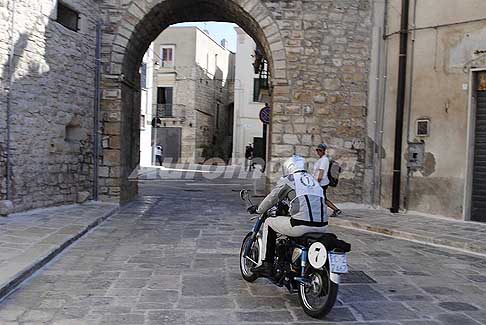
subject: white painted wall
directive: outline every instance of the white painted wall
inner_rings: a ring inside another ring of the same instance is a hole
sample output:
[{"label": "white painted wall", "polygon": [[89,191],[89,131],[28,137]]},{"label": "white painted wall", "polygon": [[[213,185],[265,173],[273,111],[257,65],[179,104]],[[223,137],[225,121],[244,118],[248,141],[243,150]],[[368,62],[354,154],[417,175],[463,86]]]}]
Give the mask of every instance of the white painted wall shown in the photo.
[{"label": "white painted wall", "polygon": [[208,72],[209,75],[218,79],[222,79],[225,83],[229,70],[229,63],[230,51],[215,41],[206,33],[198,28],[193,27],[196,32],[196,46],[195,59],[197,64]]},{"label": "white painted wall", "polygon": [[141,89],[141,115],[145,115],[145,122],[140,127],[140,166],[150,166],[152,162],[151,136],[152,128],[151,124],[152,116],[152,103],[153,81],[153,67],[154,69],[153,60],[153,43],[145,54],[142,62],[147,64],[147,73],[146,77],[147,83],[147,87]]},{"label": "white painted wall", "polygon": [[[406,90],[405,117],[403,136],[402,185],[407,183],[407,162],[408,142],[424,142],[426,155],[424,166],[421,170],[412,172],[409,179],[410,192],[402,191],[402,199],[408,194],[408,206],[409,210],[432,214],[438,214],[458,219],[468,219],[467,207],[470,202],[465,190],[468,186],[467,174],[472,172],[467,159],[471,154],[468,141],[468,135],[475,126],[474,115],[470,122],[470,80],[472,68],[486,68],[486,60],[475,58],[474,51],[486,49],[486,22],[484,18],[486,4],[485,0],[427,0],[429,1],[410,1],[410,28],[416,26],[417,30],[410,31]],[[382,168],[376,170],[375,201],[385,207],[391,206],[392,182],[393,172],[399,48],[400,12],[401,0],[389,0],[386,34],[390,35],[383,41],[383,1],[375,1],[375,15],[374,45],[371,65],[368,119],[368,136],[375,140],[383,153]],[[421,119],[430,119],[430,135],[426,137],[416,136],[416,122]],[[379,144],[381,129],[374,130],[375,125],[380,125],[381,115],[383,116],[383,143]],[[386,46],[388,50],[388,57],[384,57]],[[376,77],[380,78],[378,91]],[[381,44],[381,57],[377,53]],[[373,181],[369,178],[368,185]]]},{"label": "white painted wall", "polygon": [[254,74],[254,69],[252,65],[254,59],[253,57],[256,45],[252,38],[245,33],[241,28],[235,27],[237,34],[237,46],[235,66],[235,90],[234,95],[235,99],[234,114],[233,151],[232,157],[235,159],[244,158],[245,148],[248,143],[253,142],[253,137],[263,137],[263,125],[259,119],[259,110],[264,107],[264,103],[257,102],[253,102],[253,88],[254,78],[259,76]]}]

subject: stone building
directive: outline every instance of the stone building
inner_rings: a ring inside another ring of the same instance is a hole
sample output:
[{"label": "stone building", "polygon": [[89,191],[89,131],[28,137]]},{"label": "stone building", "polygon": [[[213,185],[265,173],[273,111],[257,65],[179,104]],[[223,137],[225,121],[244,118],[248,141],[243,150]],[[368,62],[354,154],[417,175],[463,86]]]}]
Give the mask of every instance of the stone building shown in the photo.
[{"label": "stone building", "polygon": [[[331,146],[331,153],[345,166],[340,185],[333,197],[342,201],[362,202],[369,189],[364,179],[365,171],[368,84],[374,0],[322,0],[309,2],[278,0],[189,0],[127,1],[123,3],[111,0],[65,0],[61,2],[46,0],[3,0],[1,8],[0,61],[1,86],[0,133],[2,198],[14,200],[16,210],[74,202],[88,193],[90,198],[127,203],[137,192],[136,182],[129,182],[128,177],[140,162],[140,65],[146,50],[162,31],[172,24],[189,21],[230,21],[236,23],[253,38],[267,59],[272,79],[272,120],[268,153],[272,166],[267,169],[269,182],[279,175],[279,161],[295,152],[313,158],[316,143],[325,142]],[[101,79],[97,87],[97,70]],[[101,28],[97,39],[97,23]],[[99,48],[100,60],[95,59]]]},{"label": "stone building", "polygon": [[158,62],[154,58],[154,52],[153,45],[152,43],[144,56],[142,62],[140,69],[141,80],[140,83],[141,91],[140,102],[141,106],[140,113],[141,113],[140,120],[140,166],[151,166],[153,162],[152,143],[152,128],[151,124],[152,116],[152,100],[154,88],[153,85],[153,76],[154,68],[158,67],[153,63]]},{"label": "stone building", "polygon": [[256,44],[250,36],[243,30],[239,27],[234,27],[237,34],[237,45],[235,65],[234,116],[233,147],[233,152],[232,157],[238,161],[245,157],[245,147],[250,143],[254,143],[254,138],[263,138],[263,125],[259,118],[259,112],[265,103],[260,102],[260,97],[258,93],[259,87],[259,75],[255,74],[253,65],[255,56]]},{"label": "stone building", "polygon": [[234,79],[234,54],[225,47],[214,40],[205,32],[196,27],[171,26],[159,35],[153,42],[152,64],[155,68],[152,77],[153,88],[151,101],[147,101],[150,113],[145,123],[147,128],[158,125],[152,128],[152,151],[149,146],[141,148],[141,155],[153,155],[155,143],[160,144],[164,149],[164,157],[177,161],[193,163],[203,162],[207,158],[219,157],[228,159],[231,154],[231,126],[230,120],[232,116],[233,98],[232,80]]},{"label": "stone building", "polygon": [[[409,10],[408,55],[406,74],[405,105],[401,162],[401,208],[467,220],[486,221],[486,149],[485,142],[486,112],[484,95],[485,88],[478,81],[485,80],[486,60],[486,2],[479,0],[430,0],[426,1],[411,1]],[[368,184],[373,184],[365,201],[385,207],[392,206],[392,182],[394,166],[398,69],[401,10],[401,1],[390,0],[386,8],[381,5],[375,7],[375,16],[382,19],[375,22],[372,70],[370,76],[370,93],[368,121],[368,135],[370,140]]]},{"label": "stone building", "polygon": [[[16,210],[21,210],[76,202],[93,195],[94,173],[93,145],[95,140],[94,115],[96,99],[95,82],[97,34],[97,22],[101,19],[97,1],[81,0],[59,4],[54,1],[0,1],[0,113],[0,199],[10,199],[14,204]],[[99,169],[99,176],[109,176],[108,169]],[[119,175],[120,168],[113,168],[110,175]]]}]

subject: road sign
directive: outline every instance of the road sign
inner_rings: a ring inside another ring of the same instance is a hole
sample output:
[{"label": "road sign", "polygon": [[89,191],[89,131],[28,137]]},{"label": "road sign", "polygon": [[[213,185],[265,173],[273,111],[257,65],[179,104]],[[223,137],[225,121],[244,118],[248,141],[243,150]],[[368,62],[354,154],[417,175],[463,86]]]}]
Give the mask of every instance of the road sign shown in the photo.
[{"label": "road sign", "polygon": [[259,117],[263,124],[269,124],[270,123],[271,109],[269,106],[265,106],[260,110]]}]

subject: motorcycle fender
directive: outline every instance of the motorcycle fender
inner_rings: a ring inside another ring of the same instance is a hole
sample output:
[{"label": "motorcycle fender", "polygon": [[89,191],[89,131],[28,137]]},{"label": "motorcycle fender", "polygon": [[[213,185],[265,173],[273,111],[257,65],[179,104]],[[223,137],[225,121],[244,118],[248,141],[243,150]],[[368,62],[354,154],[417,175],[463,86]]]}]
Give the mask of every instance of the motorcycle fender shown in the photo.
[{"label": "motorcycle fender", "polygon": [[257,239],[259,246],[259,258],[257,262],[258,262],[257,266],[259,266],[263,264],[262,260],[263,260],[262,252],[263,248],[263,244],[262,239],[260,233],[259,235],[258,233],[256,241]]},{"label": "motorcycle fender", "polygon": [[333,283],[338,284],[340,283],[340,274],[334,273],[330,273],[330,279]]}]

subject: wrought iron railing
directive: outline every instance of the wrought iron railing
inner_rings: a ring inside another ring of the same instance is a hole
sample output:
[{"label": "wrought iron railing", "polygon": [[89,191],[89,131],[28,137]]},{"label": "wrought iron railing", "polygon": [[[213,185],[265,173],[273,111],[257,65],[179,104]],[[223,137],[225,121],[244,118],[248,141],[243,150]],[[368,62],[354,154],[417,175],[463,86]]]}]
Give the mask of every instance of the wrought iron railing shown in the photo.
[{"label": "wrought iron railing", "polygon": [[173,106],[173,104],[157,104],[157,110],[156,114],[159,118],[170,117],[174,117]]},{"label": "wrought iron railing", "polygon": [[185,105],[177,104],[154,104],[153,117],[157,116],[159,118],[185,118],[186,112]]}]

